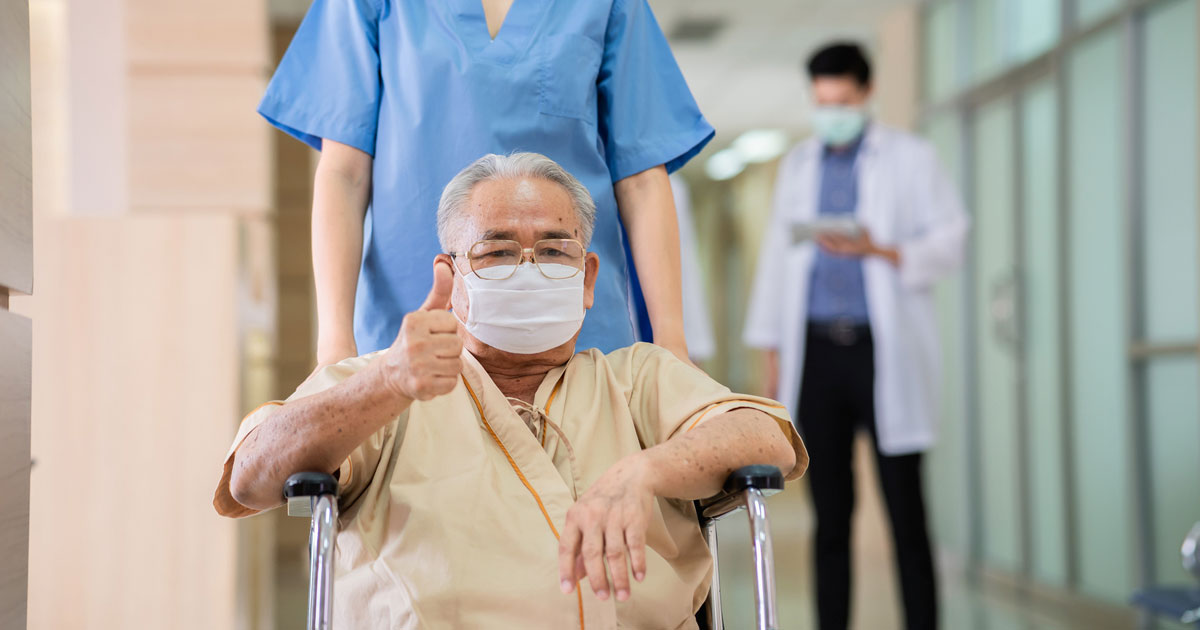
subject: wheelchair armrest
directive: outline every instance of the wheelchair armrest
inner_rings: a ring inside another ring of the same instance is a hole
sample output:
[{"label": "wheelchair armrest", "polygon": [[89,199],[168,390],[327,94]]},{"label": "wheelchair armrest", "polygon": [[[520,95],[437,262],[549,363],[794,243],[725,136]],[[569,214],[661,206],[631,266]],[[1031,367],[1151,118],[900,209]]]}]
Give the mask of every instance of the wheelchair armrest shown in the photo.
[{"label": "wheelchair armrest", "polygon": [[766,465],[753,465],[740,468],[732,472],[726,479],[722,492],[710,498],[697,501],[697,511],[702,523],[720,518],[729,513],[745,506],[745,491],[753,489],[758,490],[765,496],[777,493],[784,489],[784,477],[778,467]]},{"label": "wheelchair armrest", "polygon": [[312,498],[327,495],[337,496],[338,482],[332,475],[326,473],[312,472],[300,472],[289,476],[284,485],[283,494],[287,502],[289,516],[312,517]]}]

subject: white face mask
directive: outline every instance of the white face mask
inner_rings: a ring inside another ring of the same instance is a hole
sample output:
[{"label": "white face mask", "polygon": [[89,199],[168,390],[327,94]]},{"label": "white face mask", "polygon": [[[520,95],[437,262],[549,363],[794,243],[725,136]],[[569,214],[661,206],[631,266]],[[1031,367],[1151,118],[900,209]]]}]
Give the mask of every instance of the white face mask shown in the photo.
[{"label": "white face mask", "polygon": [[532,263],[519,264],[512,276],[502,280],[483,279],[471,272],[462,274],[469,299],[468,317],[464,324],[467,331],[482,342],[503,351],[518,354],[535,354],[555,348],[569,341],[580,330],[584,317],[584,271],[569,278],[555,279],[548,278]]},{"label": "white face mask", "polygon": [[867,114],[863,108],[846,106],[818,106],[814,111],[812,117],[812,124],[816,133],[827,145],[836,147],[848,145],[861,134],[867,122]]}]

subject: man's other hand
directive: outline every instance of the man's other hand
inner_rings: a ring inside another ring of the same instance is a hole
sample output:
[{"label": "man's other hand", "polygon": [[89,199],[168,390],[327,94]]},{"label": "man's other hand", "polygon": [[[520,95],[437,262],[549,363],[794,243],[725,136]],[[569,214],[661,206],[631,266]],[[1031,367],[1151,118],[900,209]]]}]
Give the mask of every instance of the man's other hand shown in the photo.
[{"label": "man's other hand", "polygon": [[851,237],[832,234],[824,234],[817,237],[817,244],[831,254],[839,256],[854,257],[879,256],[889,261],[895,266],[899,266],[899,253],[896,249],[882,247],[875,243],[866,228],[860,228],[858,235]]},{"label": "man's other hand", "polygon": [[434,264],[434,277],[432,289],[421,308],[405,316],[397,339],[383,357],[383,369],[388,386],[397,394],[413,400],[428,400],[454,390],[462,369],[461,355],[463,344],[457,333],[458,320],[449,310],[454,277],[448,263],[438,262]]},{"label": "man's other hand", "polygon": [[[626,601],[630,595],[630,571],[638,582],[644,580],[646,569],[645,540],[652,508],[653,493],[648,460],[639,453],[620,460],[594,483],[567,512],[565,528],[560,537],[559,558],[561,590],[569,594],[578,582],[586,577],[599,600],[607,600],[613,590],[618,601]],[[604,569],[606,560],[612,577],[611,585]]]}]

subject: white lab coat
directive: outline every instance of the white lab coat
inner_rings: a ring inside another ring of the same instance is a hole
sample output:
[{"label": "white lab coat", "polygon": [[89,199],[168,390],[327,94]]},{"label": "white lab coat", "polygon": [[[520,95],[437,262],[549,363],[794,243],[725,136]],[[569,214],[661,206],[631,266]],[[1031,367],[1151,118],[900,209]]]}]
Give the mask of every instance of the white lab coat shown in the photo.
[{"label": "white lab coat", "polygon": [[669,179],[675,203],[679,227],[681,268],[681,293],[683,309],[683,328],[690,358],[697,361],[709,359],[716,353],[715,340],[709,315],[703,274],[699,261],[697,238],[695,232],[687,183],[677,174],[672,174]]},{"label": "white lab coat", "polygon": [[[932,284],[959,266],[969,222],[956,189],[941,167],[930,144],[910,134],[874,123],[867,130],[858,158],[859,195],[856,217],[877,244],[900,249],[900,268],[877,256],[863,261],[865,289],[874,345],[875,373],[875,411],[879,447],[884,454],[895,455],[924,451],[935,442],[940,379],[940,353]],[[776,393],[795,418],[804,360],[809,284],[816,246],[813,242],[791,243],[791,224],[817,217],[822,147],[816,139],[798,145],[783,158],[778,175],[771,220],[762,247],[743,338],[749,346],[777,350],[780,355],[780,378]]]}]

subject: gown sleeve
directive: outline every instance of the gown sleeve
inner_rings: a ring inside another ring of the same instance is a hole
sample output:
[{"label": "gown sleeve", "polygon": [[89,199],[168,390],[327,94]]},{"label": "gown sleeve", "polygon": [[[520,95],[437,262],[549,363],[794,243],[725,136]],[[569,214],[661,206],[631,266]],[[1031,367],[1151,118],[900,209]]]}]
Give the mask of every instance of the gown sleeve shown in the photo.
[{"label": "gown sleeve", "polygon": [[792,471],[785,471],[785,479],[790,480],[800,477],[807,467],[808,455],[786,409],[774,400],[733,392],[697,368],[680,360],[667,350],[650,344],[640,343],[607,356],[618,364],[614,372],[619,379],[629,379],[621,385],[629,392],[630,410],[643,448],[656,446],[685,433],[724,413],[739,409],[755,409],[773,418],[796,454],[796,465]]},{"label": "gown sleeve", "polygon": [[381,91],[378,37],[379,0],[315,0],[280,63],[258,108],[258,112],[274,126],[318,150],[324,137],[351,146],[373,156]]},{"label": "gown sleeve", "polygon": [[[259,407],[244,418],[224,461],[222,475],[214,494],[213,505],[219,515],[237,518],[258,514],[257,510],[242,505],[233,498],[231,487],[232,472],[238,449],[251,433],[264,423],[286,403],[317,394],[335,386],[367,366],[377,353],[360,357],[353,357],[323,368],[313,374],[285,401],[271,401]],[[383,426],[349,454],[336,472],[339,484],[338,499],[343,518],[351,517],[349,511],[370,484],[380,467],[388,464],[387,458],[393,447],[399,424],[407,422],[407,410],[399,418]]]},{"label": "gown sleeve", "polygon": [[668,172],[673,172],[702,150],[714,135],[714,130],[701,113],[672,54],[667,41],[645,0],[614,0],[605,37],[603,57],[598,77],[599,132],[605,148],[609,170],[614,182],[659,165],[666,165]]}]

